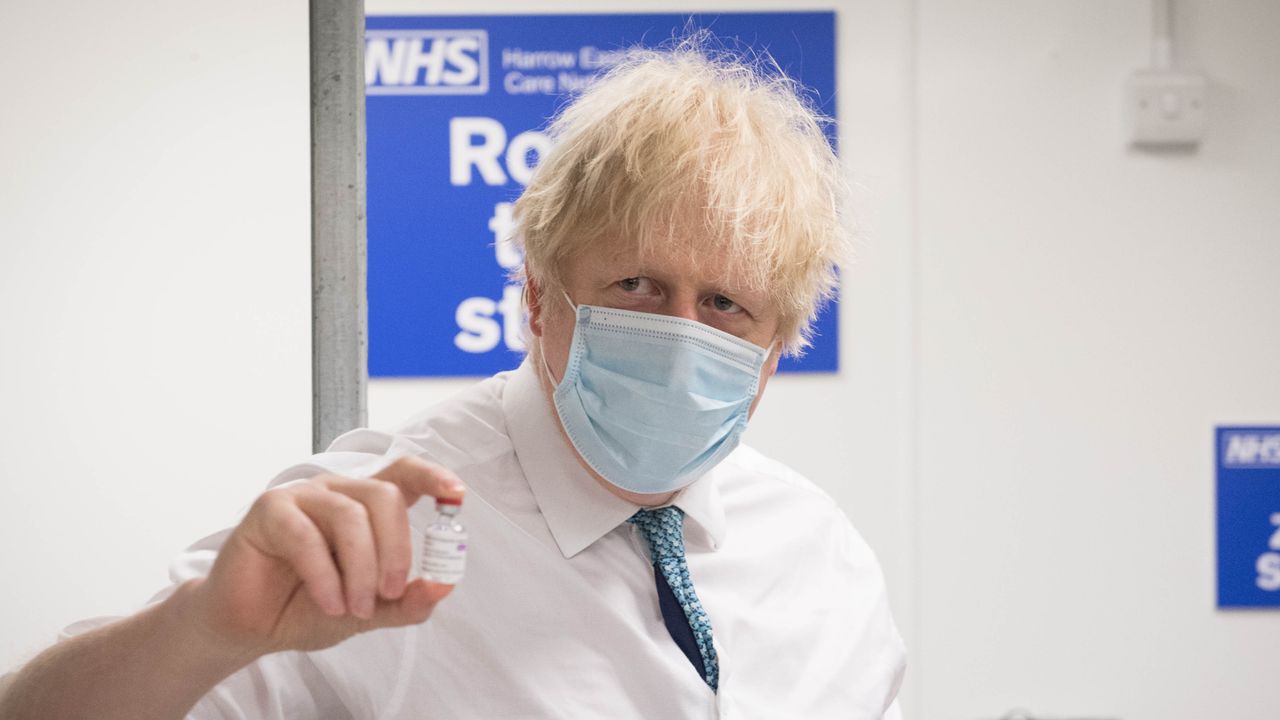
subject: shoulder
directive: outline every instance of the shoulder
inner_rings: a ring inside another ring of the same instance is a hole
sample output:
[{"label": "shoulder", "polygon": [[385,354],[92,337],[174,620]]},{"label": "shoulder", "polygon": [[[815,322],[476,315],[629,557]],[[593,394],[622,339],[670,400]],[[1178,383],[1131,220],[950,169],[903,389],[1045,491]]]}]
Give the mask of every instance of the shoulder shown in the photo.
[{"label": "shoulder", "polygon": [[442,401],[426,408],[394,428],[394,434],[413,436],[456,430],[470,431],[479,428],[497,429],[502,426],[502,398],[513,372],[507,370],[486,378]]},{"label": "shoulder", "polygon": [[806,552],[822,549],[854,564],[879,567],[875,555],[839,505],[828,493],[807,477],[779,461],[769,457],[746,445],[740,445],[722,464],[718,485],[727,516],[741,524],[757,527],[777,526],[779,519],[786,518],[783,526],[801,529],[792,536],[793,541],[803,544]]},{"label": "shoulder", "polygon": [[812,512],[823,514],[835,513],[843,516],[834,500],[821,488],[802,474],[746,445],[741,445],[727,457],[719,468],[718,485],[725,500],[751,504],[784,503],[787,507],[802,506]]},{"label": "shoulder", "polygon": [[482,381],[435,405],[429,407],[391,430],[360,428],[345,433],[333,441],[325,452],[312,456],[309,461],[289,468],[275,478],[272,485],[322,472],[329,472],[357,477],[372,475],[392,460],[405,455],[417,455],[454,469],[481,464],[501,455],[512,453],[502,408],[502,397],[510,373],[500,373]]},{"label": "shoulder", "polygon": [[455,467],[484,463],[497,456],[511,452],[511,443],[503,408],[503,398],[512,373],[503,372],[486,379],[442,402],[428,408],[403,423],[392,432],[402,442],[412,443],[438,462]]}]

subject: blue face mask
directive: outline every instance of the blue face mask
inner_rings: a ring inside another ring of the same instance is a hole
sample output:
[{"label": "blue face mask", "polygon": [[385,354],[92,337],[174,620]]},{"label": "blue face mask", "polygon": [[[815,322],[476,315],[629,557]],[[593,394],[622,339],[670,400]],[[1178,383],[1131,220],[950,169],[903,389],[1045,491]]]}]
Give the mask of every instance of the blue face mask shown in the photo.
[{"label": "blue face mask", "polygon": [[749,410],[758,390],[761,372],[768,350],[698,322],[670,316],[583,305],[576,307],[576,322],[567,366],[554,394],[554,403],[568,438],[590,467],[614,486],[636,493],[668,493],[689,485],[735,449],[747,424]]}]

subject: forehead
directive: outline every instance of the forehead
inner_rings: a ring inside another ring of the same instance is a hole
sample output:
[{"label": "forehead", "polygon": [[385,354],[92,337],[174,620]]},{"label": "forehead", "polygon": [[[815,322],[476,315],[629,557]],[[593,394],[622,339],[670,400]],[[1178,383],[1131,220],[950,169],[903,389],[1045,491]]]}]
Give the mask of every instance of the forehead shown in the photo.
[{"label": "forehead", "polygon": [[704,287],[712,287],[725,292],[766,292],[767,288],[750,286],[742,279],[755,274],[742,272],[754,259],[733,253],[730,245],[707,237],[690,234],[673,237],[652,237],[644,241],[615,234],[601,236],[580,246],[568,263],[568,279],[585,276],[595,280],[614,277],[618,279],[639,275],[674,281],[678,280]]}]

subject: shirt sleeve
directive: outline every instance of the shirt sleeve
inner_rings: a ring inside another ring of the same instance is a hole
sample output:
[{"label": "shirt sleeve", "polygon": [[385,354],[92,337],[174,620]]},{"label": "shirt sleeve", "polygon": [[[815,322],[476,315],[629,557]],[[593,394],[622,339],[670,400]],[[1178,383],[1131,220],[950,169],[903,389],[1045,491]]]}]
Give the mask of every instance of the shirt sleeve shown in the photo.
[{"label": "shirt sleeve", "polygon": [[[282,652],[265,656],[224,679],[194,705],[186,717],[190,720],[282,720],[298,718],[332,718],[343,720],[351,716],[306,652]],[[216,556],[218,549],[232,530],[226,529],[198,541],[182,553],[170,566],[171,584],[158,592],[148,601],[147,606],[161,602],[172,594],[177,587],[190,578],[206,575]],[[64,628],[57,639],[61,641],[89,632],[122,618],[116,616],[101,616],[78,621]]]},{"label": "shirt sleeve", "polygon": [[190,720],[282,720],[300,718],[316,718],[348,720],[353,717],[320,671],[315,667],[307,653],[283,652],[265,656],[223,680],[197,702],[186,717]]},{"label": "shirt sleeve", "polygon": [[885,578],[879,563],[871,549],[843,513],[839,512],[839,526],[835,547],[836,566],[843,568],[842,577],[847,586],[841,595],[850,599],[850,625],[847,636],[851,650],[857,658],[853,666],[858,670],[845,680],[859,690],[857,694],[868,702],[879,699],[868,711],[877,712],[886,720],[900,720],[901,714],[897,699],[906,669],[906,648],[890,611]]},{"label": "shirt sleeve", "polygon": [[[187,716],[188,720],[293,720],[308,718],[344,720],[353,716],[310,653],[287,651],[264,656],[224,679],[194,705]],[[268,488],[325,472],[332,472],[356,477],[373,475],[396,456],[414,452],[414,446],[397,444],[392,436],[367,430],[358,430],[347,434],[335,441],[328,452],[314,456],[309,462],[293,466],[280,473],[268,484]],[[234,525],[196,541],[173,560],[169,568],[170,584],[151,597],[146,606],[164,601],[183,583],[193,578],[207,576],[222,546],[249,508],[247,503]],[[120,618],[115,615],[79,620],[59,632],[59,641],[94,630]]]},{"label": "shirt sleeve", "polygon": [[[282,720],[300,718],[333,718],[341,720],[352,717],[306,652],[282,652],[265,656],[224,679],[194,705],[186,717],[190,720]],[[221,546],[234,528],[227,528],[196,542],[180,554],[170,565],[170,584],[158,592],[147,602],[147,606],[161,602],[172,594],[177,587],[191,578],[207,575]],[[81,620],[66,627],[59,634],[59,642],[94,630],[120,618],[116,616],[104,616]]]},{"label": "shirt sleeve", "polygon": [[[187,716],[188,720],[291,720],[302,718],[345,720],[354,717],[310,653],[287,651],[264,656],[225,679],[199,700]],[[338,438],[325,453],[313,457],[310,462],[294,466],[280,473],[269,483],[270,487],[328,472],[355,477],[369,476],[380,470],[394,457],[412,452],[413,448],[399,448],[391,436],[362,428]],[[199,541],[191,546],[174,561],[169,570],[173,585],[166,592],[192,577],[207,576],[221,546],[234,528],[229,528]]]}]

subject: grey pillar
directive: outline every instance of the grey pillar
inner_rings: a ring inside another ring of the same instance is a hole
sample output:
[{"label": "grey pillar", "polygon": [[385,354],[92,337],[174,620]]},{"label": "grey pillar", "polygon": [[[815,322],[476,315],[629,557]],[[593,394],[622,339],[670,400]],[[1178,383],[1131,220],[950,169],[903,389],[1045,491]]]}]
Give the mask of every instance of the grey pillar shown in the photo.
[{"label": "grey pillar", "polygon": [[364,0],[310,0],[312,187],[312,318],[313,448],[319,453],[339,434],[367,423],[366,389],[367,371],[365,112],[364,107]]}]

